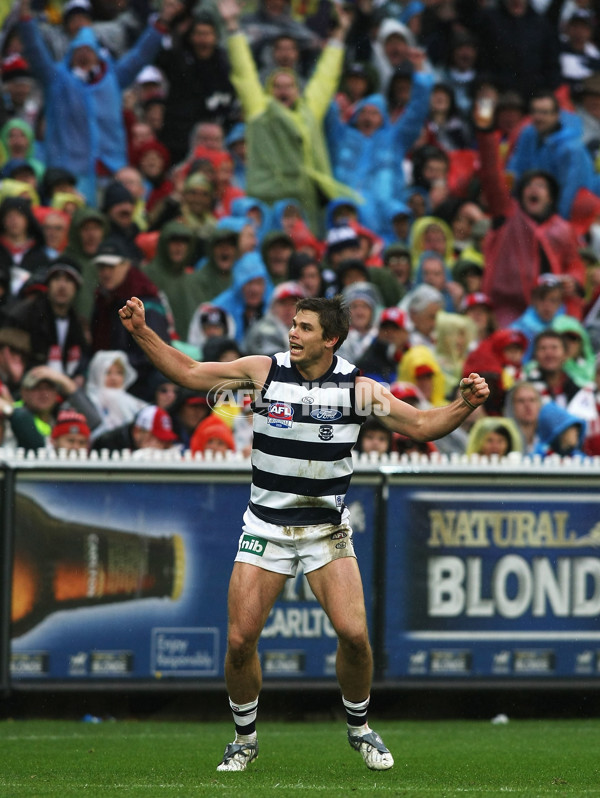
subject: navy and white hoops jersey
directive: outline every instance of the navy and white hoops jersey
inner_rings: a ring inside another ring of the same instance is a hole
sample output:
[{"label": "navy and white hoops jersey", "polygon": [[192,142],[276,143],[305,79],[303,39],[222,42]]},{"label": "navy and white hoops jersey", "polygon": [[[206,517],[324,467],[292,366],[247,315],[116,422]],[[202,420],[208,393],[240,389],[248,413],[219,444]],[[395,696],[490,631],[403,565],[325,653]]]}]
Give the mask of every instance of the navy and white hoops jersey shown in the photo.
[{"label": "navy and white hoops jersey", "polygon": [[266,383],[253,407],[253,424],[254,438],[252,454],[253,473],[250,508],[255,515],[269,523],[288,526],[300,526],[324,523],[340,523],[345,497],[353,472],[352,449],[356,442],[364,417],[357,413],[355,398],[355,380],[359,373],[355,366],[335,355],[330,369],[318,381],[310,382],[303,378],[286,352],[274,355]]}]

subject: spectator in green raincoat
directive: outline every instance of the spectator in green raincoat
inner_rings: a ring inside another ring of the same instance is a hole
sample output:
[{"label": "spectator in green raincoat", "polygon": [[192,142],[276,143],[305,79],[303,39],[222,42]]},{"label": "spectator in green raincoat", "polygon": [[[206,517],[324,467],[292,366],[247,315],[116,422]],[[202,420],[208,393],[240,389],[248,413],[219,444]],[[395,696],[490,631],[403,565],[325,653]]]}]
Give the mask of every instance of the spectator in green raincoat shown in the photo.
[{"label": "spectator in green raincoat", "polygon": [[166,296],[172,313],[177,334],[180,339],[186,340],[191,319],[197,307],[203,300],[202,280],[199,271],[193,270],[193,258],[196,246],[195,234],[187,225],[174,220],[163,227],[158,242],[156,255],[144,270],[147,275]]},{"label": "spectator in green raincoat", "polygon": [[338,196],[356,196],[352,190],[335,180],[332,173],[323,128],[323,121],[340,79],[344,55],[343,39],[351,21],[346,10],[338,9],[339,26],[326,45],[311,78],[301,95],[296,75],[288,69],[275,70],[263,89],[246,37],[239,29],[238,20],[240,12],[237,0],[221,0],[219,9],[228,33],[228,51],[232,67],[231,80],[242,104],[246,125],[248,160],[246,193],[271,205],[279,199],[294,198],[300,202],[314,233],[321,234],[321,197],[332,199]]}]

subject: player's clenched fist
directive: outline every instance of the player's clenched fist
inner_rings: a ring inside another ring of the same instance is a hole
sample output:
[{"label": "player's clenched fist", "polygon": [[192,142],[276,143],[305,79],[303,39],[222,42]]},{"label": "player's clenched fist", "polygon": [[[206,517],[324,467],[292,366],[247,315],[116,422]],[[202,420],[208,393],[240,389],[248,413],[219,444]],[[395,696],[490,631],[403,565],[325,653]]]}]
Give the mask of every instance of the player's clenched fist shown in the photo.
[{"label": "player's clenched fist", "polygon": [[131,297],[126,303],[118,312],[123,325],[129,332],[141,329],[145,324],[145,311],[143,303],[138,297]]}]

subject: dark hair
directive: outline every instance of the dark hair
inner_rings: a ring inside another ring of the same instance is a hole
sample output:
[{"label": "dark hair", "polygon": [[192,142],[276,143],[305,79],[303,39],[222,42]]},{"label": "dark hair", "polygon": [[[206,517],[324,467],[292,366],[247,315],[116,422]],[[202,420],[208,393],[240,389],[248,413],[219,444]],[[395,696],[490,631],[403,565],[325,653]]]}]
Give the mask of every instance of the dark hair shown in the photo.
[{"label": "dark hair", "polygon": [[531,109],[533,102],[537,100],[550,100],[552,104],[555,113],[560,113],[560,105],[558,100],[552,91],[547,89],[539,89],[534,92],[531,96],[529,100],[529,108]]},{"label": "dark hair", "polygon": [[215,336],[215,337],[207,339],[203,346],[203,358],[204,362],[218,362],[221,356],[227,351],[232,350],[237,352],[240,358],[243,354],[241,348],[235,340],[224,336]]},{"label": "dark hair", "polygon": [[565,341],[561,333],[555,330],[551,329],[544,329],[535,336],[533,344],[534,353],[540,341],[547,339],[554,339],[560,341],[562,347],[565,348]]},{"label": "dark hair", "polygon": [[506,441],[507,445],[507,449],[506,454],[510,453],[513,449],[513,441],[509,431],[507,427],[501,424],[497,425],[488,429],[487,434],[493,433],[498,435]]},{"label": "dark hair", "polygon": [[520,204],[522,201],[522,197],[524,190],[531,181],[537,178],[543,179],[547,184],[551,199],[551,207],[554,212],[559,198],[560,188],[558,183],[554,176],[544,170],[532,169],[523,173],[517,182],[514,188],[514,193]]},{"label": "dark hair", "polygon": [[446,83],[440,81],[440,82],[435,83],[431,90],[432,95],[434,91],[440,91],[446,94],[450,102],[450,106],[448,110],[448,118],[453,117],[457,115],[457,108],[455,92],[452,86]]},{"label": "dark hair", "polygon": [[299,53],[300,49],[298,40],[296,36],[289,32],[280,32],[275,35],[271,41],[272,46],[274,47],[274,45],[282,40],[289,40],[293,42]]},{"label": "dark hair", "polygon": [[212,27],[216,31],[218,28],[218,24],[214,16],[210,11],[205,10],[201,10],[192,14],[191,23],[191,27],[190,29],[198,25],[206,25]]},{"label": "dark hair", "polygon": [[379,418],[374,416],[369,416],[362,425],[360,430],[356,445],[356,450],[361,453],[363,449],[363,440],[366,433],[373,431],[379,431],[386,434],[388,441],[388,452],[392,450],[392,445],[394,441],[392,430]]},{"label": "dark hair", "polygon": [[450,163],[449,157],[445,151],[436,145],[426,144],[416,149],[413,154],[413,183],[417,186],[425,186],[425,180],[423,176],[423,170],[427,163],[433,160],[442,161],[449,167]]},{"label": "dark hair", "polygon": [[339,338],[332,351],[336,352],[346,339],[350,324],[350,312],[341,295],[339,294],[330,299],[318,297],[301,299],[297,302],[296,311],[311,311],[317,314],[323,333],[323,339]]}]

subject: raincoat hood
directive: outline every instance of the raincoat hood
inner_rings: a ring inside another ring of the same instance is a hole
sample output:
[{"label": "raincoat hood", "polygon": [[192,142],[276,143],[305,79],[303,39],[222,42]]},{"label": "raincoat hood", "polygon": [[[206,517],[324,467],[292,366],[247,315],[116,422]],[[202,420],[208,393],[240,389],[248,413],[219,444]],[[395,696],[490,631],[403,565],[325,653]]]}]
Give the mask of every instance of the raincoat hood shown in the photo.
[{"label": "raincoat hood", "polygon": [[537,430],[541,445],[545,448],[547,454],[549,450],[556,451],[559,437],[565,430],[574,425],[578,425],[579,429],[578,450],[572,453],[580,454],[581,452],[585,435],[586,425],[585,421],[573,415],[555,402],[547,402],[541,408],[538,420],[538,428]]},{"label": "raincoat hood", "polygon": [[400,22],[391,18],[387,18],[382,23],[379,29],[376,40],[378,44],[383,45],[389,36],[397,34],[403,37],[409,46],[414,47],[415,45],[415,39],[413,34],[407,26]]},{"label": "raincoat hood", "polygon": [[419,366],[426,366],[430,368],[433,373],[433,386],[431,399],[431,403],[435,406],[441,406],[447,404],[445,397],[445,381],[443,373],[433,351],[428,347],[424,345],[414,345],[403,355],[398,372],[398,379],[403,382],[409,382],[416,385],[416,371]]},{"label": "raincoat hood", "polygon": [[[158,242],[156,256],[154,260],[158,263],[166,270],[176,273],[180,273],[190,266],[194,259],[195,245],[195,237],[191,228],[178,221],[174,221],[167,224],[162,228]],[[170,258],[168,251],[168,244],[172,238],[184,238],[188,241],[185,259],[180,263],[174,263]]]},{"label": "raincoat hood", "polygon": [[360,210],[359,205],[356,200],[350,197],[340,197],[332,200],[327,204],[326,209],[325,227],[327,231],[340,224],[339,222],[335,222],[333,217],[338,208],[346,206],[349,206],[355,209],[359,219],[360,217]]},{"label": "raincoat hood", "polygon": [[33,156],[34,134],[32,127],[24,120],[17,118],[13,118],[6,122],[2,127],[0,131],[0,140],[8,153],[8,139],[10,132],[14,129],[19,129],[26,137],[29,143],[29,147],[26,153],[26,158]]},{"label": "raincoat hood", "polygon": [[491,432],[499,428],[504,429],[508,434],[510,441],[510,447],[509,452],[522,452],[522,439],[516,423],[511,419],[496,417],[488,417],[477,420],[470,432],[465,453],[469,455],[478,453],[486,436]]},{"label": "raincoat hood", "polygon": [[271,210],[267,204],[253,197],[245,196],[234,199],[231,205],[231,216],[235,218],[239,217],[243,218],[247,216],[250,211],[254,209],[259,209],[263,219],[256,229],[257,235],[260,241],[271,226]]},{"label": "raincoat hood", "polygon": [[77,48],[84,47],[88,47],[92,49],[100,60],[104,60],[100,46],[92,28],[87,26],[81,28],[72,40],[64,57],[65,64],[70,69],[74,52]]},{"label": "raincoat hood", "polygon": [[579,336],[582,342],[582,353],[580,357],[576,359],[569,358],[565,363],[564,369],[567,373],[578,385],[582,386],[594,381],[596,369],[595,362],[595,354],[591,343],[589,334],[585,327],[575,318],[567,314],[556,315],[551,324],[551,328],[562,334],[565,333],[573,333]]},{"label": "raincoat hood", "polygon": [[454,255],[454,237],[451,228],[443,219],[433,216],[424,216],[415,220],[411,228],[410,235],[410,246],[412,254],[414,266],[418,265],[419,259],[423,250],[423,241],[426,230],[431,225],[435,225],[442,229],[445,235],[446,241],[445,257],[447,262],[452,262]]},{"label": "raincoat hood", "polygon": [[130,363],[126,353],[120,350],[102,350],[95,353],[90,362],[88,373],[87,383],[88,387],[98,390],[105,388],[105,378],[108,370],[116,361],[124,368],[124,382],[121,390],[127,390],[130,386],[134,384],[138,376],[137,372]]},{"label": "raincoat hood", "polygon": [[373,106],[381,113],[383,121],[382,127],[389,123],[389,117],[385,98],[382,94],[374,93],[364,98],[356,104],[354,111],[349,119],[349,123],[351,126],[355,126],[359,115],[363,108],[369,106]]}]

